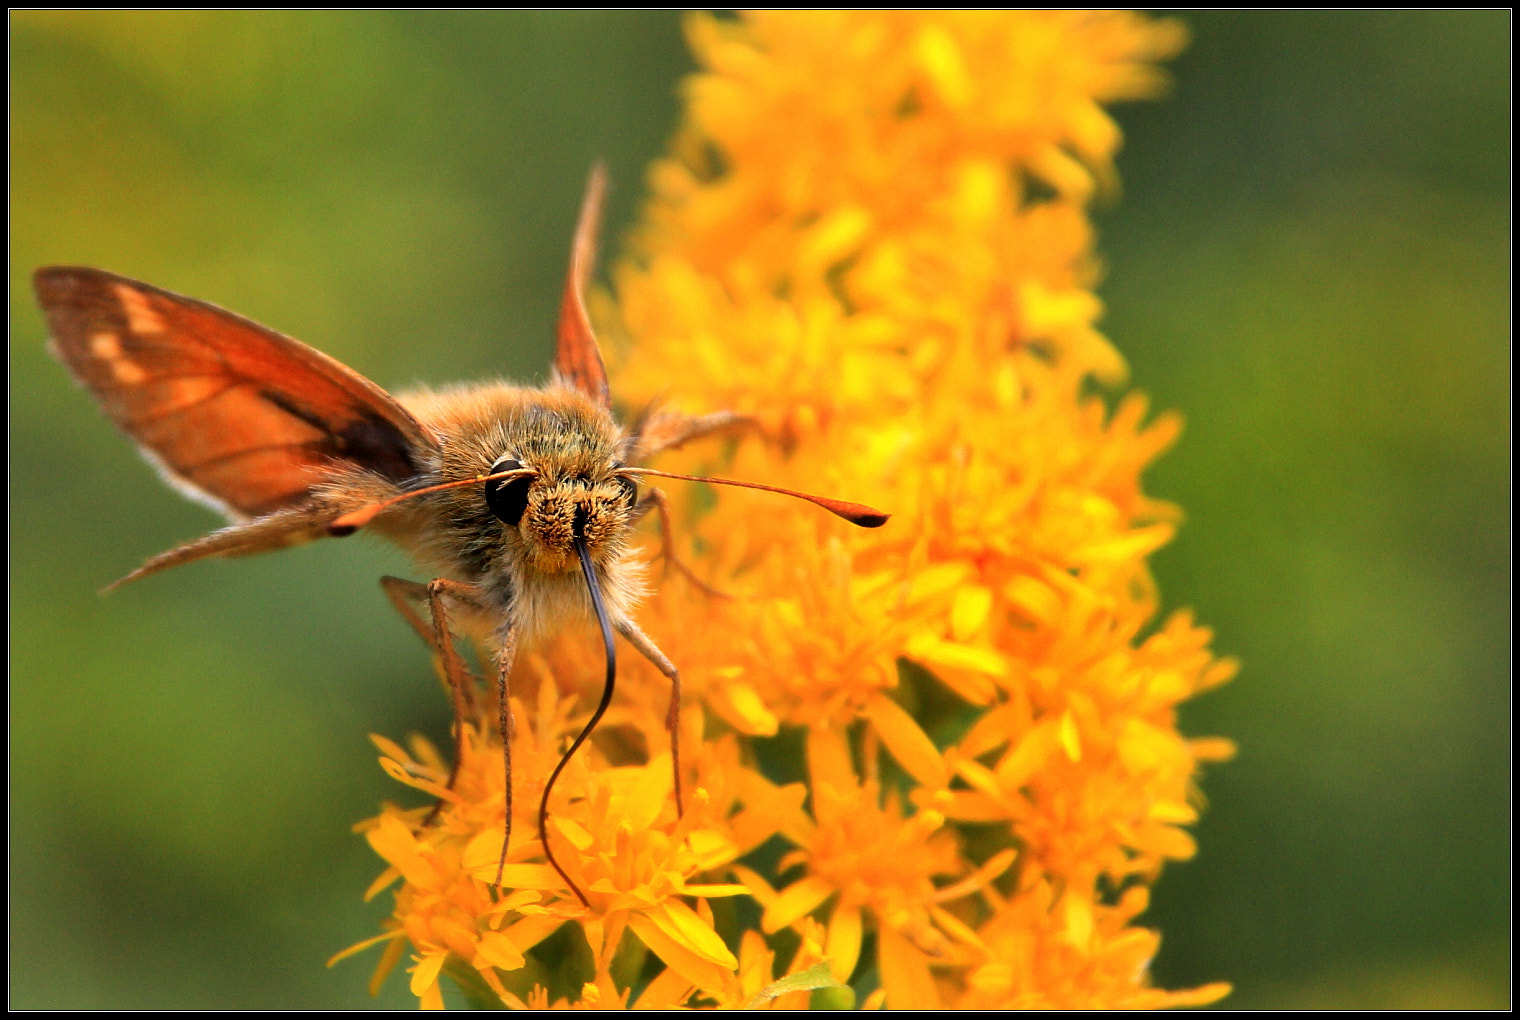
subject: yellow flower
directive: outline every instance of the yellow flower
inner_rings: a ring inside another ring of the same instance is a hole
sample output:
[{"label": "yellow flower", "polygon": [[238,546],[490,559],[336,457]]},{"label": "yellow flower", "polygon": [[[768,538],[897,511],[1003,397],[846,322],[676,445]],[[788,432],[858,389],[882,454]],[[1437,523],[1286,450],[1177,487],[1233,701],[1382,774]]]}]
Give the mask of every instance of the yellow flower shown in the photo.
[{"label": "yellow flower", "polygon": [[[671,577],[640,616],[683,672],[689,709],[682,719],[686,814],[674,811],[660,675],[633,660],[600,742],[583,748],[557,789],[547,837],[590,904],[584,907],[546,863],[533,814],[546,777],[586,711],[555,684],[596,672],[593,643],[569,635],[530,662],[537,706],[517,705],[514,839],[501,892],[492,891],[505,805],[490,726],[469,733],[453,790],[435,754],[381,743],[391,775],[444,801],[435,818],[390,807],[364,830],[401,885],[383,970],[412,948],[412,990],[435,1006],[444,970],[509,1005],[654,1006],[800,1004],[818,974],[880,984],[865,1004],[904,1008],[1106,1007],[1206,1004],[1228,993],[1226,984],[1173,993],[1151,988],[1148,971],[1159,937],[1136,924],[1164,862],[1191,857],[1199,765],[1229,757],[1228,741],[1183,739],[1175,706],[1233,675],[1185,612],[1150,632],[1160,604],[1145,558],[1174,535],[1177,510],[1144,495],[1139,474],[1175,438],[1180,424],[1130,394],[1110,409],[1091,384],[1119,385],[1124,361],[1099,331],[1088,200],[1111,182],[1118,132],[1100,104],[1152,94],[1162,81],[1153,64],[1182,45],[1178,25],[1118,12],[776,12],[688,22],[702,72],[686,83],[687,114],[669,155],[652,168],[650,203],[601,316],[627,339],[614,360],[614,389],[631,407],[662,398],[685,412],[740,411],[754,426],[726,443],[691,444],[660,464],[866,501],[895,515],[871,533],[747,491],[671,488],[679,551],[727,600]],[[575,974],[535,955],[540,942],[568,923],[585,945]],[[776,748],[806,746],[806,768]],[[781,968],[777,949],[801,942]]]},{"label": "yellow flower", "polygon": [[[399,878],[396,918],[414,952],[411,987],[425,1005],[441,1005],[439,977],[451,959],[470,967],[501,1002],[518,1002],[509,976],[526,965],[525,954],[568,921],[580,925],[595,962],[594,984],[608,1003],[627,997],[610,974],[626,930],[684,980],[689,992],[717,993],[728,987],[739,963],[715,931],[707,899],[744,893],[743,886],[690,880],[732,861],[742,849],[729,836],[726,823],[712,824],[708,790],[699,787],[682,817],[675,818],[670,759],[661,753],[642,765],[612,766],[605,761],[576,759],[551,804],[547,837],[565,845],[557,856],[592,905],[585,907],[543,858],[542,845],[521,835],[533,831],[531,816],[560,748],[574,731],[551,683],[541,685],[536,714],[515,703],[518,718],[535,718],[537,733],[520,726],[513,753],[531,782],[516,784],[517,804],[530,803],[520,815],[501,883],[507,893],[493,893],[502,840],[504,799],[499,745],[473,728],[467,728],[463,759],[452,791],[443,786],[448,772],[432,749],[420,743],[414,755],[378,736],[384,769],[398,780],[442,800],[436,819],[424,810],[405,811],[392,807],[361,828],[376,851],[390,866],[370,889],[371,896]],[[721,746],[714,743],[697,763],[702,774],[722,782]],[[645,735],[660,732],[656,722]]]},{"label": "yellow flower", "polygon": [[[877,935],[885,999],[896,1008],[935,1008],[942,1006],[929,970],[930,964],[980,959],[981,941],[940,904],[975,893],[1009,866],[1014,854],[1004,851],[972,878],[943,888],[934,884],[936,876],[956,875],[966,868],[954,836],[943,829],[944,815],[929,808],[906,818],[895,796],[882,801],[879,780],[860,781],[851,762],[850,750],[839,732],[813,726],[807,738],[815,820],[794,837],[800,849],[782,858],[778,867],[784,873],[792,863],[804,864],[807,874],[777,893],[761,877],[746,869],[739,872],[766,909],[761,924],[768,933],[800,922],[822,905],[830,905],[824,949],[835,977],[847,982],[858,966],[866,920]],[[899,723],[915,733],[912,722],[904,717]],[[929,748],[920,765],[932,760],[932,744]]]}]

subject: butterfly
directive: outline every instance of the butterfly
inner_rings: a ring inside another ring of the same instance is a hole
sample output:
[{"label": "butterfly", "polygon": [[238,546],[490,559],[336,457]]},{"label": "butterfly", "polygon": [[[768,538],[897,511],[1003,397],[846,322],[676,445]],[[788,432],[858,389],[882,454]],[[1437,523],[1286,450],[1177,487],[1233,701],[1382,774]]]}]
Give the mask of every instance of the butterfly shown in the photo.
[{"label": "butterfly", "polygon": [[486,639],[496,670],[497,718],[506,776],[506,818],[497,885],[512,832],[509,675],[520,647],[575,620],[592,619],[600,630],[607,664],[600,703],[551,773],[539,805],[538,826],[547,859],[584,904],[587,898],[559,865],[546,834],[549,794],[563,770],[612,702],[616,673],[614,632],[652,662],[673,684],[668,714],[678,811],[682,806],[678,727],[680,672],[633,619],[639,571],[630,542],[636,523],[659,510],[669,556],[668,523],[659,489],[640,490],[641,479],[658,477],[754,488],[806,499],[859,526],[879,527],[889,516],[864,505],[751,482],[675,474],[638,466],[649,457],[703,436],[743,427],[745,420],[727,411],[694,417],[652,408],[623,426],[614,415],[608,379],[584,300],[606,186],[605,170],[595,167],[583,201],[561,304],[551,380],[540,388],[495,382],[391,394],[327,355],[222,308],[93,268],[49,267],[37,270],[33,283],[59,358],[172,487],[226,515],[231,525],[153,557],[117,584],[203,558],[244,556],[369,529],[398,544],[435,576],[428,584],[387,576],[380,583],[400,614],[440,658],[454,704],[456,738],[479,713],[477,683],[456,650],[453,627],[461,621]]}]

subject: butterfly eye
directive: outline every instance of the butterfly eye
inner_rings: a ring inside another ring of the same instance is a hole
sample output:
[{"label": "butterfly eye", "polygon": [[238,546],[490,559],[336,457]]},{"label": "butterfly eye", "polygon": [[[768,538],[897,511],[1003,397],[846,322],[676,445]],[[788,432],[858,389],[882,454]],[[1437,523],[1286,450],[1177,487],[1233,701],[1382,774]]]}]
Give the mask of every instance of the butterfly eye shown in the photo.
[{"label": "butterfly eye", "polygon": [[625,476],[618,476],[617,481],[624,491],[630,509],[636,506],[638,499],[638,488],[636,482],[632,478]]},{"label": "butterfly eye", "polygon": [[[519,524],[526,510],[529,490],[534,480],[533,475],[510,479],[496,479],[486,482],[485,495],[488,506],[493,514],[505,523],[514,527]],[[515,459],[503,458],[494,464],[491,469],[492,474],[523,469],[523,465]]]}]

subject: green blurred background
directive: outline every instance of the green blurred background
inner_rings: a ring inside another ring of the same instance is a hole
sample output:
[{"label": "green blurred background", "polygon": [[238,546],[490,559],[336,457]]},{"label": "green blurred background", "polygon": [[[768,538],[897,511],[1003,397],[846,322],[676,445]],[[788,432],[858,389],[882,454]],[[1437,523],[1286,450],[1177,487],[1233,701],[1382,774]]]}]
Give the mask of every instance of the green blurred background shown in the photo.
[{"label": "green blurred background", "polygon": [[[611,165],[613,235],[632,220],[643,170],[676,123],[676,82],[690,67],[675,14],[30,14],[11,15],[11,569],[10,1004],[14,1007],[364,1007],[372,955],[324,971],[327,955],[374,932],[390,898],[358,899],[380,865],[348,827],[392,794],[364,734],[444,733],[447,713],[420,646],[384,603],[375,578],[411,567],[379,543],[333,542],[248,561],[194,565],[98,599],[96,590],[154,553],[214,526],[213,516],[167,491],[46,354],[27,278],[43,263],[89,263],[218,303],[311,342],[384,385],[542,374],[575,207],[592,160]],[[1155,562],[1168,606],[1193,606],[1245,669],[1237,681],[1184,710],[1187,731],[1236,738],[1240,758],[1209,773],[1199,858],[1166,873],[1147,919],[1165,934],[1154,972],[1168,986],[1233,980],[1232,1006],[1503,1006],[1509,1002],[1509,319],[1509,13],[1190,13],[1194,37],[1167,101],[1121,107],[1123,201],[1099,212],[1108,332],[1131,361],[1135,385],[1188,418],[1186,437],[1149,475],[1151,491],[1184,505],[1189,526]],[[378,1003],[411,1005],[403,976],[393,976]]]}]

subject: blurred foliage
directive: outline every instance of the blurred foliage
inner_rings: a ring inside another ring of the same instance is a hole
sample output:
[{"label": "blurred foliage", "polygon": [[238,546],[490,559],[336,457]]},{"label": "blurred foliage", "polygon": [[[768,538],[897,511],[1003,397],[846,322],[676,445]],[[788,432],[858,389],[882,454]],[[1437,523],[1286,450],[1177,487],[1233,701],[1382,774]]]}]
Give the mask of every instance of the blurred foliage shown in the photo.
[{"label": "blurred foliage", "polygon": [[[392,794],[364,734],[445,733],[446,709],[421,647],[386,607],[374,579],[412,569],[380,544],[327,543],[250,561],[196,565],[97,599],[95,591],[148,556],[217,522],[166,491],[46,354],[27,276],[43,263],[93,264],[221,304],[311,342],[388,387],[486,376],[541,377],[577,198],[592,160],[607,159],[615,182],[608,248],[635,213],[643,169],[674,125],[684,56],[677,15],[665,13],[75,13],[11,14],[11,1006],[59,1008],[366,1007],[366,962],[321,968],[327,955],[371,933],[386,907],[358,901],[380,864],[347,826]],[[1235,737],[1242,755],[1209,775],[1199,859],[1167,872],[1150,917],[1165,935],[1155,972],[1167,987],[1234,980],[1236,1006],[1502,1006],[1509,1002],[1509,156],[1509,12],[1189,13],[1195,43],[1176,64],[1172,99],[1122,108],[1124,199],[1100,215],[1109,334],[1131,361],[1134,384],[1188,417],[1188,434],[1151,474],[1151,490],[1184,506],[1190,524],[1156,562],[1167,605],[1192,605],[1246,667],[1239,680],[1188,709],[1185,729]],[[403,981],[393,977],[379,1004],[411,1005]]]}]

